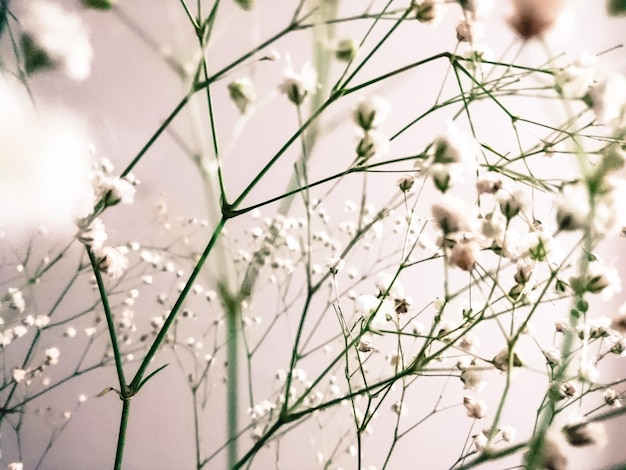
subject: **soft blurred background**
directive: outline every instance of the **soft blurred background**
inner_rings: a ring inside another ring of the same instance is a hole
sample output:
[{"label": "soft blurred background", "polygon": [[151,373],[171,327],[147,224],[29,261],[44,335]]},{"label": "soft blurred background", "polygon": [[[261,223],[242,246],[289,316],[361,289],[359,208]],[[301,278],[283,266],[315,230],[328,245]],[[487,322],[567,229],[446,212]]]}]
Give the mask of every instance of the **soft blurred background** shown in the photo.
[{"label": "soft blurred background", "polygon": [[[75,0],[59,0],[59,4],[78,13],[87,26],[94,51],[92,74],[81,82],[68,80],[61,72],[39,73],[28,80],[36,104],[67,108],[85,125],[97,157],[108,157],[120,172],[132,159],[187,92],[189,79],[185,74],[194,69],[199,52],[192,29],[178,0],[121,0],[112,11],[91,11]],[[314,59],[316,28],[290,33],[253,56],[258,59],[275,53],[279,60],[249,60],[228,74],[212,90],[227,193],[237,195],[298,127],[295,109],[278,91],[288,55],[296,70]],[[167,237],[189,236],[188,254],[201,251],[209,229],[184,226],[184,222],[194,217],[214,223],[215,191],[208,189],[193,161],[193,154],[211,154],[210,130],[204,95],[198,94],[132,171],[139,182],[135,205],[116,207],[105,216],[111,242],[164,243],[157,238],[165,222],[154,206],[163,202],[173,227]],[[117,383],[113,366],[83,375],[38,398],[34,404],[39,411],[23,422],[21,450],[25,469],[34,468],[57,421],[45,409],[73,410],[79,394],[87,395],[40,466],[45,469],[96,469],[112,467],[121,403],[113,393],[93,399],[98,392]],[[177,367],[175,357],[166,350],[155,359],[155,365],[172,362],[133,399],[124,463],[127,469],[194,468],[193,427],[185,367]],[[535,41],[522,45],[507,25],[508,2],[500,0],[485,22],[485,42],[496,58],[518,56],[518,62],[530,66],[543,66],[551,55],[562,65],[576,59],[583,50],[598,55],[604,69],[626,73],[626,19],[606,17],[604,1],[568,0],[568,14],[544,44]],[[244,11],[231,0],[223,0],[211,43],[205,52],[210,74],[286,27],[298,2],[291,0],[259,0],[252,11]],[[434,27],[412,21],[402,25],[363,70],[358,83],[412,62],[457,47],[455,29],[461,10],[452,4],[442,24]],[[459,429],[459,409],[438,415],[420,431],[401,441],[389,468],[448,468],[459,454],[458,444],[468,432],[465,420]],[[448,69],[442,60],[402,74],[367,90],[385,96],[393,105],[385,130],[392,136],[421,111],[432,105]],[[321,120],[320,137],[311,158],[311,180],[343,170],[351,161],[356,138],[349,120],[359,97],[355,95],[337,104]],[[267,454],[254,461],[253,468],[320,468],[314,448],[332,448],[338,436],[322,420],[291,430],[292,436],[282,448],[280,463]],[[603,468],[626,461],[626,451],[620,443],[625,428],[620,419],[610,423],[609,444],[603,451],[587,450],[571,457],[571,469]],[[280,194],[288,184],[299,151],[295,146],[249,197],[246,206]],[[391,142],[391,156],[416,153],[439,132],[447,116],[440,115]],[[218,404],[200,420],[206,442],[225,440],[224,387],[217,374],[209,400]],[[258,96],[253,114],[242,118],[230,99],[225,85],[242,76],[253,78]],[[279,366],[269,360],[283,350],[278,340],[255,361],[254,376],[261,390],[274,390],[276,370],[288,366],[284,360]],[[487,106],[476,120],[481,133],[492,132],[492,143],[505,145],[512,135],[496,130],[506,124],[498,111]],[[515,382],[512,403],[518,402],[522,417],[529,412],[524,400],[540,392],[532,382],[539,376],[526,373]],[[360,192],[360,179],[344,180],[327,208],[332,218],[341,217],[343,201]],[[411,388],[410,408],[426,412],[435,403],[444,381],[425,389]],[[345,21],[334,26],[334,39],[361,38],[371,20]],[[380,205],[387,200],[397,175],[368,186],[369,202]],[[386,449],[375,432],[364,438],[368,464],[379,465]],[[66,300],[59,315],[69,317],[95,299],[85,281],[83,297]],[[11,430],[2,431],[2,463],[16,461],[17,449]],[[255,222],[251,216],[238,219],[228,228],[230,240],[238,241]],[[338,0],[339,17],[363,12],[365,0]],[[617,239],[603,255],[626,273],[618,260],[624,253],[624,239]],[[224,265],[210,260],[201,281],[210,289]],[[137,303],[134,314],[145,324],[154,314],[154,302]],[[422,292],[437,292],[438,286],[430,283],[432,274],[427,272],[410,288]],[[6,239],[21,251],[29,242],[29,232],[12,235],[9,226]],[[38,285],[26,295],[42,308],[51,302]],[[262,316],[266,300],[261,287],[250,317]],[[530,104],[518,114],[554,113],[557,120],[560,112]],[[384,21],[360,51],[364,54],[388,28]],[[546,160],[544,171],[566,172],[560,164]],[[221,454],[205,468],[225,468],[225,457]],[[617,309],[625,297],[619,294],[603,308]],[[333,61],[328,76],[337,77],[344,65]],[[198,315],[215,315],[216,307],[198,307]],[[482,396],[496,398],[500,388],[486,388]],[[509,409],[505,421],[516,424],[515,410]],[[556,314],[535,328],[551,328]],[[508,466],[500,460],[483,468],[499,469]],[[302,204],[294,203],[292,215],[302,216]],[[10,2],[10,8],[20,12],[22,0]],[[356,468],[356,460],[345,459],[344,468]],[[271,215],[276,206],[263,207],[263,216]],[[73,268],[79,258],[78,250],[68,262]],[[86,328],[94,319],[83,318],[78,324]],[[616,375],[625,373],[623,363],[617,363]],[[60,286],[49,280],[47,286],[52,292]],[[386,2],[371,1],[373,11]],[[408,6],[408,2],[395,2],[397,10]],[[454,90],[454,83],[447,79],[445,88]],[[62,357],[72,355],[72,349],[64,348]],[[7,364],[11,360],[8,348],[3,354]],[[106,335],[97,338],[104,350]],[[431,435],[451,437],[432,441]],[[208,13],[211,2],[203,2]],[[11,276],[3,269],[4,280]]]}]

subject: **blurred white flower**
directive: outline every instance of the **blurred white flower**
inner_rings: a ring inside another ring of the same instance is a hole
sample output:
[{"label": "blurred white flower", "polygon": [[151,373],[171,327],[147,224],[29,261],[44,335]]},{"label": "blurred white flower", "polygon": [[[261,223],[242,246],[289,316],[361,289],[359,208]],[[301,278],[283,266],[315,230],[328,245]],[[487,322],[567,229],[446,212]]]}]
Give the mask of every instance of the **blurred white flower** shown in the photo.
[{"label": "blurred white flower", "polygon": [[256,93],[253,82],[247,77],[243,77],[228,84],[229,96],[241,114],[245,114],[249,110],[250,104],[256,100]]},{"label": "blurred white flower", "polygon": [[364,130],[367,131],[378,128],[387,118],[391,110],[391,105],[387,100],[378,95],[374,95],[367,98],[361,99],[354,112],[354,119],[358,126]]},{"label": "blurred white flower", "polygon": [[[45,0],[32,0],[27,5],[24,16],[20,20],[25,33],[22,42],[23,47],[37,47],[43,51],[53,66],[58,65],[64,69],[66,75],[73,80],[82,81],[89,77],[91,70],[91,65],[93,54],[87,31],[80,17],[63,9],[55,3]],[[26,50],[26,65],[29,69],[29,51]],[[38,51],[30,51],[31,57],[35,57]],[[38,63],[31,63],[30,67],[38,68]],[[41,61],[41,57],[35,59]]]},{"label": "blurred white flower", "polygon": [[555,77],[557,90],[566,97],[570,97],[579,98],[584,96],[591,85],[596,75],[597,67],[597,57],[584,51],[577,60],[556,72]]},{"label": "blurred white flower", "polygon": [[74,116],[58,109],[51,109],[39,104],[37,112],[21,88],[0,76],[0,149],[0,201],[0,223],[13,231],[28,230],[44,225],[52,230],[73,231],[75,218],[87,215],[93,205],[93,193],[89,179],[91,160],[88,140],[84,124]]},{"label": "blurred white flower", "polygon": [[440,24],[447,10],[447,6],[443,0],[413,0],[411,6],[418,21],[429,24],[434,26]]},{"label": "blurred white flower", "polygon": [[465,0],[460,2],[463,9],[466,14],[468,14],[471,19],[475,19],[484,17],[488,15],[494,8],[495,0]]},{"label": "blurred white flower", "polygon": [[307,62],[299,73],[294,70],[290,58],[287,56],[287,66],[284,73],[284,78],[282,82],[279,86],[280,91],[288,96],[288,97],[294,104],[299,105],[303,103],[311,94],[315,93],[318,85],[316,70]]},{"label": "blurred white flower", "polygon": [[467,413],[467,416],[476,419],[480,419],[486,416],[487,406],[484,401],[480,399],[478,400],[470,396],[465,396],[463,402],[465,408]]},{"label": "blurred white flower", "polygon": [[45,350],[46,360],[46,364],[49,365],[54,365],[58,363],[58,360],[60,356],[60,352],[58,348],[54,347]]},{"label": "blurred white flower", "polygon": [[111,247],[105,247],[96,252],[98,267],[102,272],[113,278],[119,278],[128,267],[128,260],[126,256],[119,248]]},{"label": "blurred white flower", "polygon": [[599,124],[611,125],[621,120],[624,116],[626,101],[626,78],[622,75],[618,73],[610,73],[596,84],[590,88],[588,94],[592,108]]}]

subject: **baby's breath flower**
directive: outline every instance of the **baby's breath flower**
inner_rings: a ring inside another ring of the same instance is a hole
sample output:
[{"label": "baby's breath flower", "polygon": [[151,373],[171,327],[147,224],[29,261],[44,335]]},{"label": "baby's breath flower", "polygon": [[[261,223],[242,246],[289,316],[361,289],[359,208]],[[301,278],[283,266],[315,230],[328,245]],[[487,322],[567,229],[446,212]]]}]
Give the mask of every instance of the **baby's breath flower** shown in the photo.
[{"label": "baby's breath flower", "polygon": [[339,273],[343,268],[345,266],[345,262],[339,255],[335,255],[335,256],[328,258],[327,259],[327,266],[332,274],[335,275]]},{"label": "baby's breath flower", "polygon": [[14,368],[12,373],[12,377],[14,382],[18,383],[22,382],[25,378],[27,374],[27,371],[23,369],[18,368]]},{"label": "baby's breath flower", "polygon": [[280,91],[286,95],[295,105],[301,105],[311,94],[315,93],[317,86],[317,75],[314,68],[309,63],[305,64],[300,73],[295,72],[289,58],[287,58],[288,65],[284,73],[284,78],[279,87]]},{"label": "baby's breath flower", "polygon": [[421,22],[433,25],[433,26],[438,24],[442,21],[446,11],[447,11],[447,5],[441,0],[412,0],[411,9],[412,7],[416,19]]},{"label": "baby's breath flower", "polygon": [[386,135],[379,131],[375,130],[371,130],[364,133],[357,144],[356,151],[357,157],[357,165],[362,165],[368,161],[377,159],[388,153],[389,149],[389,141]]},{"label": "baby's breath flower", "polygon": [[21,23],[25,33],[22,39],[22,46],[24,50],[27,71],[31,72],[43,67],[59,65],[63,68],[67,76],[73,80],[82,81],[88,78],[91,72],[91,65],[93,52],[86,29],[79,16],[66,11],[55,3],[47,0],[31,0]]},{"label": "baby's breath flower", "polygon": [[485,194],[496,194],[503,187],[503,183],[501,179],[497,176],[492,173],[488,173],[482,178],[477,180],[476,187],[478,195]]},{"label": "baby's breath flower", "polygon": [[438,226],[445,234],[449,234],[457,232],[466,232],[471,230],[476,221],[473,217],[473,210],[467,207],[464,201],[456,197],[446,194],[439,204],[432,205],[432,214]]},{"label": "baby's breath flower", "polygon": [[502,214],[509,220],[516,216],[519,212],[523,212],[527,205],[527,199],[525,194],[522,189],[516,189],[512,191],[499,191],[497,197]]},{"label": "baby's breath flower", "polygon": [[77,224],[79,229],[78,232],[77,237],[80,242],[94,250],[98,250],[102,248],[104,241],[106,241],[108,237],[104,224],[99,217],[88,223],[88,219],[80,219]]},{"label": "baby's breath flower", "polygon": [[13,287],[9,287],[5,296],[4,300],[8,302],[9,309],[16,310],[20,314],[25,311],[26,305],[22,292],[17,288]]},{"label": "baby's breath flower", "polygon": [[506,442],[510,444],[515,440],[516,433],[516,429],[514,427],[510,426],[503,426],[500,430],[502,435],[502,439]]},{"label": "baby's breath flower", "polygon": [[60,356],[60,352],[58,348],[54,347],[45,350],[46,362],[47,365],[56,365]]},{"label": "baby's breath flower", "polygon": [[622,402],[619,394],[615,390],[611,388],[607,388],[603,393],[603,397],[606,404],[615,408],[618,408],[622,406]]},{"label": "baby's breath flower", "polygon": [[511,353],[513,354],[512,361],[510,362],[510,354],[508,348],[505,347],[494,357],[492,361],[495,367],[501,371],[506,372],[509,368],[511,362],[512,362],[513,367],[519,367],[523,366],[523,362],[520,358],[516,352]]},{"label": "baby's breath flower", "polygon": [[339,41],[335,50],[335,55],[336,59],[345,62],[350,62],[355,58],[358,51],[358,45],[352,38],[347,38]]},{"label": "baby's breath flower", "polygon": [[589,88],[593,83],[596,74],[597,66],[597,59],[595,55],[584,52],[577,60],[556,72],[555,77],[557,91],[566,97],[571,97],[580,98],[584,96]]},{"label": "baby's breath flower", "polygon": [[103,197],[106,206],[112,206],[120,203],[127,204],[131,204],[133,203],[136,190],[133,184],[127,178],[109,177],[100,181],[101,189],[103,189]]},{"label": "baby's breath flower", "polygon": [[482,24],[473,20],[463,19],[458,24],[456,28],[456,37],[459,42],[465,42],[474,43],[476,39],[480,38],[484,36],[484,28]]},{"label": "baby's breath flower", "polygon": [[479,391],[483,389],[487,384],[487,383],[484,379],[483,375],[477,368],[473,367],[469,367],[461,372],[460,378],[464,385],[465,390]]},{"label": "baby's breath flower", "polygon": [[249,109],[250,104],[256,100],[256,92],[252,81],[247,77],[243,77],[228,84],[229,96],[241,114],[245,114]]},{"label": "baby's breath flower", "polygon": [[354,112],[354,119],[358,126],[366,132],[378,128],[387,118],[391,111],[391,107],[388,101],[380,96],[374,95],[370,97],[361,99]]},{"label": "baby's breath flower", "polygon": [[493,10],[494,6],[495,0],[458,0],[464,12],[472,19],[481,18],[486,16]]},{"label": "baby's breath flower", "polygon": [[98,268],[104,273],[107,274],[113,278],[119,278],[128,267],[128,260],[126,256],[120,248],[112,247],[105,247],[96,252]]},{"label": "baby's breath flower", "polygon": [[543,447],[542,463],[541,468],[553,470],[567,470],[568,463],[567,452],[566,454],[567,444],[563,435],[563,434],[551,428],[546,435]]},{"label": "baby's breath flower", "polygon": [[486,416],[487,406],[484,401],[480,399],[478,400],[470,396],[465,396],[463,402],[465,408],[467,413],[467,416],[476,419],[480,419]]},{"label": "baby's breath flower", "polygon": [[415,180],[413,176],[409,175],[401,178],[397,181],[397,184],[400,190],[404,193],[410,193],[413,188]]},{"label": "baby's breath flower", "polygon": [[600,375],[600,372],[596,365],[595,358],[585,358],[580,362],[578,373],[580,380],[590,383],[597,383]]},{"label": "baby's breath flower", "polygon": [[474,239],[468,238],[456,242],[453,247],[450,253],[449,260],[450,264],[468,272],[473,271],[480,253],[480,247]]},{"label": "baby's breath flower", "polygon": [[401,401],[396,401],[398,402],[394,402],[391,406],[391,411],[396,414],[400,416],[405,416],[408,414],[408,410],[405,404]]},{"label": "baby's breath flower", "polygon": [[595,113],[598,123],[608,125],[613,125],[620,122],[623,119],[626,105],[626,78],[622,75],[618,73],[611,73],[590,88],[587,96],[587,100]]}]

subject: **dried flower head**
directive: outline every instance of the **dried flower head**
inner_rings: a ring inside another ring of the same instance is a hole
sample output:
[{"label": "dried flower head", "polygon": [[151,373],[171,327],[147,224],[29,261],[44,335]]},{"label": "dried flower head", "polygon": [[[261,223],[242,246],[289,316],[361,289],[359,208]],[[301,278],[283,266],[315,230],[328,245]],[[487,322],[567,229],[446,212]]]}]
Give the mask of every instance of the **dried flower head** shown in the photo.
[{"label": "dried flower head", "polygon": [[524,40],[529,40],[535,38],[540,38],[549,30],[553,27],[562,9],[563,0],[512,0],[513,13],[509,20],[509,24],[520,37]]}]

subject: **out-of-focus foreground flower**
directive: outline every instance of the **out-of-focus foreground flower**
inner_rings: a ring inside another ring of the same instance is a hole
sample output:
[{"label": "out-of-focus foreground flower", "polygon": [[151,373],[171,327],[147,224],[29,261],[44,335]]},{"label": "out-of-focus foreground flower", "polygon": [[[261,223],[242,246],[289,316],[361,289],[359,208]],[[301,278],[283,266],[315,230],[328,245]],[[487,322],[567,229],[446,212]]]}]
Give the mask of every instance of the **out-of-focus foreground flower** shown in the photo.
[{"label": "out-of-focus foreground flower", "polygon": [[52,230],[74,230],[74,219],[87,214],[93,204],[93,192],[90,181],[91,159],[86,129],[83,123],[68,112],[39,105],[35,107],[18,85],[0,76],[0,180],[0,224],[12,232],[31,229],[43,225]]}]

